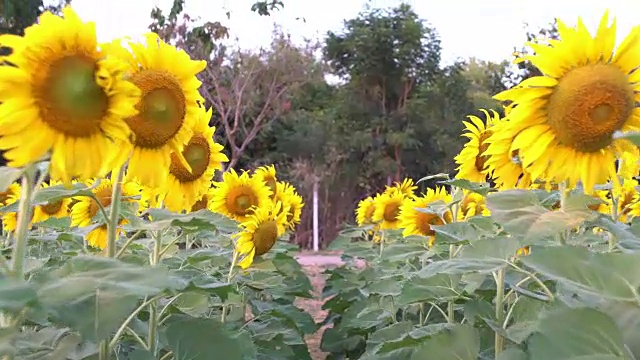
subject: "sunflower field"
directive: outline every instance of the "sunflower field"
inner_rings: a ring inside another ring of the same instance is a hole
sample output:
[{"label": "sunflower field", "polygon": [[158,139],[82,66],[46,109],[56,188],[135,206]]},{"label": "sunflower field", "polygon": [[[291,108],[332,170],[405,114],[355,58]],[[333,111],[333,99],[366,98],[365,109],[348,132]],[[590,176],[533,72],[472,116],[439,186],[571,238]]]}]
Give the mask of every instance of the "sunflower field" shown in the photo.
[{"label": "sunflower field", "polygon": [[59,16],[46,12],[21,36],[0,34],[0,46],[12,49],[0,58],[0,147],[9,165],[0,169],[0,195],[3,236],[0,258],[0,356],[4,359],[174,359],[178,360],[312,359],[304,338],[325,327],[320,346],[330,359],[545,360],[584,359],[640,359],[640,195],[636,178],[640,171],[640,27],[634,28],[616,49],[615,28],[606,12],[594,37],[580,21],[574,29],[558,21],[561,39],[531,46],[536,54],[521,57],[543,72],[494,97],[504,103],[504,118],[491,109],[465,123],[468,142],[455,160],[459,167],[455,177],[441,174],[401,181],[360,202],[356,211],[356,226],[346,228],[331,246],[342,251],[345,265],[326,271],[327,282],[321,295],[328,315],[320,324],[294,303],[298,298],[313,298],[311,283],[292,254],[298,249],[286,241],[298,223],[305,203],[294,186],[279,180],[273,164],[250,171],[224,169],[228,159],[209,124],[213,114],[200,95],[198,75],[206,65],[150,33],[140,43],[126,38],[98,45],[94,23],[82,21],[69,6]]}]

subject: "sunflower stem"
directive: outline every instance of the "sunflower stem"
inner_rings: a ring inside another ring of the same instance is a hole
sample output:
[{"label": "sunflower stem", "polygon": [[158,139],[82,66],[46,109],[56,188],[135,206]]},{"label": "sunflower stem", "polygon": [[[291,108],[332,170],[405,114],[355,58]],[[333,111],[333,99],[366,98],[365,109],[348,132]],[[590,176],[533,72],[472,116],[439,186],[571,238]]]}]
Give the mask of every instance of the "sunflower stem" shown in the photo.
[{"label": "sunflower stem", "polygon": [[27,236],[32,215],[31,199],[33,191],[33,176],[28,169],[22,177],[21,192],[21,196],[19,204],[15,237],[15,244],[13,249],[12,258],[13,263],[12,270],[12,275],[17,279],[22,280],[24,277],[24,266],[26,258],[27,244],[28,240]]},{"label": "sunflower stem", "polygon": [[[232,261],[227,278],[227,283],[231,283],[231,281],[233,277],[233,270],[236,266],[239,255],[239,253],[238,252],[234,250]],[[225,323],[226,319],[228,305],[225,302],[222,307],[222,311],[221,320],[222,323]]]},{"label": "sunflower stem", "polygon": [[[149,304],[148,341],[147,345],[149,352],[155,356],[157,351],[157,331],[159,316],[157,309],[158,307],[158,300],[156,299]],[[160,262],[162,254],[161,255],[162,245],[162,235],[160,231],[153,233],[154,244],[151,261],[150,262],[152,266],[157,266]]]},{"label": "sunflower stem", "polygon": [[[569,190],[568,192],[566,180],[564,181],[559,184],[558,185],[558,190],[560,194],[560,207],[561,211],[565,211],[566,209]],[[565,245],[567,240],[569,231],[567,230],[560,234],[558,238],[561,245]]]},{"label": "sunflower stem", "polygon": [[107,223],[108,234],[107,243],[107,257],[114,258],[116,254],[116,242],[118,234],[117,230],[120,214],[120,203],[122,192],[122,181],[124,174],[125,167],[124,165],[117,170],[115,179],[112,179],[112,187],[111,206]]},{"label": "sunflower stem", "polygon": [[[497,324],[503,324],[504,318],[504,301],[505,279],[505,268],[498,270],[496,277],[496,283],[495,314]],[[500,333],[496,331],[495,334],[495,358],[497,359],[504,348],[504,339]]]}]

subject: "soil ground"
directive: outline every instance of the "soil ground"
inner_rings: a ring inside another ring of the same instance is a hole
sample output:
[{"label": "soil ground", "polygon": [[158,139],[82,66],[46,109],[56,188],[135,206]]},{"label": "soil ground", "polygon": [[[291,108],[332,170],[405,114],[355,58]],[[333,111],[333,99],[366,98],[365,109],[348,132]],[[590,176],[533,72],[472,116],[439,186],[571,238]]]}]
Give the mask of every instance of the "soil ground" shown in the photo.
[{"label": "soil ground", "polygon": [[[314,319],[318,323],[324,320],[328,313],[321,309],[323,304],[328,299],[322,299],[322,289],[324,288],[325,278],[323,274],[324,270],[337,267],[343,264],[339,252],[302,252],[295,256],[298,261],[303,268],[310,280],[314,288],[314,298],[310,299],[299,298],[295,303],[298,307],[308,312]],[[313,360],[325,360],[328,355],[320,350],[320,346],[322,335],[328,326],[323,326],[314,334],[306,337],[306,339],[311,356]]]}]

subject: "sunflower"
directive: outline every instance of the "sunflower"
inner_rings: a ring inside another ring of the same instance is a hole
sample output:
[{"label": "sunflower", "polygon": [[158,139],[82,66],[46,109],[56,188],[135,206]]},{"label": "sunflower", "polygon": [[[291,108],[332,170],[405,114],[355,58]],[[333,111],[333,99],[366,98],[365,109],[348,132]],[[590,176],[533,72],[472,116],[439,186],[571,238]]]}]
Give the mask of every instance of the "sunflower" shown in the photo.
[{"label": "sunflower", "polygon": [[271,190],[275,197],[277,193],[277,182],[276,171],[274,165],[270,165],[268,166],[263,166],[258,168],[254,170],[253,176],[259,179],[265,183]]},{"label": "sunflower", "polygon": [[[35,206],[34,210],[33,221],[35,223],[43,222],[50,218],[63,218],[69,216],[69,206],[72,200],[71,198],[65,198],[58,200],[42,205]],[[43,183],[41,188],[45,188],[53,186],[61,185],[61,182],[52,180],[48,183]]]},{"label": "sunflower", "polygon": [[429,237],[429,245],[433,245],[435,238],[435,233],[430,225],[442,225],[447,222],[451,222],[452,217],[450,212],[446,212],[443,217],[438,213],[425,212],[425,208],[438,201],[449,203],[452,199],[450,194],[446,191],[444,187],[436,187],[436,190],[429,188],[425,194],[421,196],[405,199],[401,205],[398,217],[399,223],[399,227],[404,229],[402,235],[405,237],[413,235],[420,235]]},{"label": "sunflower", "polygon": [[[13,183],[8,188],[5,192],[0,193],[0,200],[3,206],[7,206],[15,203],[19,201],[21,196],[21,188],[19,184]],[[12,233],[16,230],[17,226],[17,212],[6,212],[2,214],[2,225],[4,230],[10,233]]]},{"label": "sunflower", "polygon": [[555,41],[548,45],[528,44],[537,54],[525,57],[544,74],[530,78],[513,88],[494,96],[499,101],[512,101],[518,104],[509,112],[511,134],[514,138],[514,147],[518,148],[522,156],[523,166],[529,170],[534,181],[542,175],[556,183],[566,182],[570,189],[580,180],[586,192],[591,192],[596,184],[604,183],[609,179],[614,179],[614,185],[619,185],[616,175],[615,158],[626,151],[632,151],[634,146],[627,140],[612,138],[616,131],[627,131],[640,129],[640,109],[635,105],[640,99],[640,71],[636,70],[640,64],[636,49],[640,47],[640,27],[635,27],[614,53],[615,39],[615,24],[610,26],[608,12],[604,13],[595,37],[591,36],[580,19],[576,28],[570,28],[558,19],[558,29],[561,40]]},{"label": "sunflower", "polygon": [[55,179],[62,179],[67,183],[74,177],[87,178],[103,176],[122,160],[122,146],[128,143],[131,131],[122,118],[134,116],[137,112],[135,106],[141,92],[130,82],[123,80],[125,64],[99,50],[96,38],[95,24],[91,22],[84,23],[68,5],[62,10],[64,18],[45,12],[39,17],[39,23],[26,28],[24,37],[9,35],[0,35],[0,44],[12,48],[14,52],[5,59],[16,66],[0,66],[0,147],[10,167],[22,167],[41,159],[50,151],[51,155],[50,176]]},{"label": "sunflower", "polygon": [[288,208],[286,219],[287,221],[286,228],[293,230],[300,221],[301,213],[304,206],[303,200],[294,187],[290,184],[285,182],[280,181],[276,183],[276,195],[274,199],[277,202],[281,202],[283,211]]},{"label": "sunflower", "polygon": [[492,133],[485,141],[487,147],[483,154],[486,156],[486,165],[488,173],[492,173],[492,178],[497,188],[505,190],[515,188],[528,188],[531,184],[530,176],[522,166],[522,162],[519,156],[519,150],[512,147],[513,143],[513,137],[507,132],[503,131],[510,123],[505,120],[495,121],[491,129]]},{"label": "sunflower", "polygon": [[211,189],[207,189],[209,190],[199,198],[192,206],[189,212],[194,212],[205,209],[210,209],[211,207],[211,200],[212,198],[211,193]]},{"label": "sunflower", "polygon": [[[103,250],[107,247],[108,233],[107,224],[103,224],[98,226],[89,232],[86,236],[86,240],[89,245]],[[118,236],[122,235],[125,231],[119,227],[128,223],[125,219],[120,219],[117,230],[116,231]]]},{"label": "sunflower", "polygon": [[485,197],[477,193],[465,190],[463,199],[459,206],[460,214],[459,214],[462,219],[466,219],[477,215],[488,216],[490,215],[490,210],[486,206]]},{"label": "sunflower", "polygon": [[400,224],[398,216],[400,211],[400,208],[403,202],[407,197],[402,192],[396,191],[388,193],[384,193],[376,197],[374,201],[375,208],[372,217],[373,223],[378,223],[381,230],[390,229],[398,229]]},{"label": "sunflower", "polygon": [[628,151],[623,153],[619,156],[618,163],[618,176],[624,179],[629,179],[638,176],[640,173],[640,149],[636,147],[632,151]]},{"label": "sunflower", "polygon": [[410,197],[414,196],[414,193],[417,188],[414,184],[413,180],[409,178],[402,180],[402,183],[396,181],[393,186],[387,186],[383,194],[391,194],[395,192],[398,192],[402,194],[406,197]]},{"label": "sunflower", "polygon": [[286,215],[287,209],[282,209],[282,203],[279,202],[275,203],[270,203],[266,206],[258,208],[251,214],[247,216],[245,221],[241,222],[240,227],[243,229],[233,237],[236,238],[235,252],[240,258],[238,265],[245,269],[249,267],[253,262],[255,256],[260,256],[268,252],[273,246],[279,237],[285,232],[287,220]]},{"label": "sunflower", "polygon": [[214,187],[211,192],[211,205],[210,210],[227,216],[241,222],[248,220],[250,214],[254,212],[256,208],[260,208],[269,205],[272,201],[271,199],[272,193],[268,186],[257,178],[249,176],[249,173],[244,172],[238,176],[234,169],[231,169],[223,174],[223,182],[213,182]]},{"label": "sunflower", "polygon": [[610,191],[595,190],[596,197],[604,202],[604,204],[600,204],[595,210],[603,213],[614,214],[612,196],[616,201],[616,220],[624,223],[629,222],[632,218],[640,215],[640,206],[638,203],[640,200],[640,195],[636,189],[639,184],[637,180],[633,179],[625,179],[620,187],[615,188]]},{"label": "sunflower", "polygon": [[357,207],[356,212],[356,221],[359,226],[367,225],[373,223],[372,217],[375,209],[375,203],[373,197],[370,196],[360,201]]},{"label": "sunflower", "polygon": [[[141,91],[141,99],[136,105],[139,114],[125,118],[134,135],[132,154],[128,166],[127,179],[136,179],[143,185],[151,187],[159,187],[165,184],[172,160],[176,160],[190,172],[190,165],[183,155],[183,148],[191,137],[191,130],[199,116],[199,101],[204,102],[198,91],[201,82],[195,76],[206,67],[206,61],[192,61],[186,53],[162,41],[156,33],[145,34],[146,44],[127,42],[132,51],[128,51],[119,39],[105,46],[106,51],[124,60],[129,66],[130,79]],[[175,153],[175,159],[170,155]]]},{"label": "sunflower", "polygon": [[[105,208],[111,206],[113,186],[111,179],[101,179],[99,185],[91,190],[100,203],[99,206],[93,198],[86,196],[80,196],[76,197],[77,202],[71,207],[71,226],[84,227],[91,225],[95,216],[99,213],[100,207]],[[125,201],[136,202],[140,201],[131,198],[141,195],[142,189],[137,183],[131,182],[124,182],[122,189],[122,195]],[[96,180],[86,182],[90,186],[94,184]]]},{"label": "sunflower", "polygon": [[465,179],[474,182],[485,182],[490,172],[487,168],[486,164],[488,157],[485,153],[489,144],[487,140],[493,133],[492,124],[499,120],[499,114],[492,110],[492,116],[485,109],[480,109],[485,115],[486,123],[479,118],[472,115],[468,116],[470,122],[463,121],[467,132],[461,135],[470,139],[464,146],[461,152],[455,157],[455,161],[458,165],[456,178]]},{"label": "sunflower", "polygon": [[222,154],[223,146],[214,142],[215,127],[209,127],[209,121],[211,117],[211,110],[206,111],[203,107],[200,111],[200,116],[193,128],[193,135],[182,151],[182,156],[190,166],[191,172],[183,165],[176,153],[171,154],[171,164],[167,182],[163,189],[165,207],[172,211],[177,212],[191,209],[201,196],[209,189],[216,170],[222,170],[222,163],[228,161],[227,155]]}]

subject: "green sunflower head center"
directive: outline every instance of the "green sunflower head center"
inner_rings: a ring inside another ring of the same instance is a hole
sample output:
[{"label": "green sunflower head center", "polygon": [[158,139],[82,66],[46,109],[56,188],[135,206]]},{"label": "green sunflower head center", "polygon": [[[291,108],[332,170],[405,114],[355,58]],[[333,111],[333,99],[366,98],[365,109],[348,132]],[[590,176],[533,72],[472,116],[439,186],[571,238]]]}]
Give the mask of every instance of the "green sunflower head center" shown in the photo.
[{"label": "green sunflower head center", "polygon": [[489,156],[484,155],[488,148],[490,144],[486,141],[492,134],[492,130],[485,130],[481,135],[479,139],[479,145],[478,154],[475,159],[475,166],[477,171],[480,172],[484,171],[485,165],[488,160],[489,160]]},{"label": "green sunflower head center", "polygon": [[264,254],[268,252],[274,245],[277,240],[278,236],[278,228],[276,222],[272,220],[264,222],[260,224],[254,232],[253,236],[253,240],[255,247],[256,255],[259,256]]},{"label": "green sunflower head center", "polygon": [[177,134],[183,124],[186,113],[186,97],[178,80],[169,72],[154,70],[144,70],[135,74],[131,80],[142,92],[141,99],[135,107],[140,112],[134,117],[127,119],[127,123],[135,135],[135,145],[144,148],[157,148],[164,145]]},{"label": "green sunflower head center", "polygon": [[61,210],[63,205],[63,200],[58,200],[60,201],[50,202],[41,206],[41,210],[46,214],[48,215],[52,215],[56,214]]},{"label": "green sunflower head center", "polygon": [[45,83],[35,92],[39,92],[39,106],[43,120],[51,127],[69,136],[78,137],[85,137],[100,131],[100,124],[108,109],[109,99],[103,88],[97,83],[96,78],[97,65],[95,60],[81,55],[75,55],[62,58],[52,63],[48,70]]},{"label": "green sunflower head center", "polygon": [[389,222],[393,222],[397,221],[397,219],[400,209],[400,204],[395,202],[386,205],[384,209],[383,216],[384,221]]},{"label": "green sunflower head center", "polygon": [[635,106],[634,91],[625,74],[614,65],[604,64],[596,64],[581,67],[571,70],[561,79],[550,97],[548,107],[548,122],[561,144],[585,152],[593,152],[598,151],[611,144],[613,133],[623,127],[630,117]]},{"label": "green sunflower head center", "polygon": [[211,154],[209,145],[206,139],[201,134],[196,134],[191,139],[182,152],[183,157],[190,166],[192,171],[190,172],[184,167],[175,153],[171,154],[171,160],[170,173],[182,183],[192,182],[200,178],[206,171],[209,164]]},{"label": "green sunflower head center", "polygon": [[251,188],[247,187],[239,187],[231,190],[227,198],[227,207],[230,213],[240,216],[245,216],[249,214],[251,210],[254,206],[258,206],[258,199],[256,195]]}]

